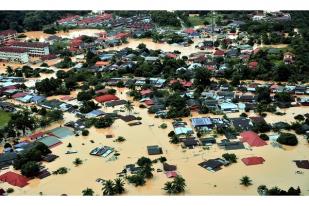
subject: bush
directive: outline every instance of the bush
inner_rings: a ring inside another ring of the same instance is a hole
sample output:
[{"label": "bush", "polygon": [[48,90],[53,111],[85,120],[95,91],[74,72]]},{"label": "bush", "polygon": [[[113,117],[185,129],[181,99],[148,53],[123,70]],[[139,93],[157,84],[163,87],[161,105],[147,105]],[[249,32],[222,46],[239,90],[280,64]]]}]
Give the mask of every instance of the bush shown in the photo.
[{"label": "bush", "polygon": [[231,153],[226,153],[222,155],[223,158],[231,163],[236,163],[237,162],[237,158],[235,154]]},{"label": "bush", "polygon": [[145,108],[147,107],[143,104],[141,104],[140,103],[139,108]]},{"label": "bush", "polygon": [[33,177],[37,175],[38,175],[40,169],[39,168],[39,164],[37,162],[33,161],[30,161],[28,162],[23,165],[22,164],[21,171],[22,175],[26,176],[27,177]]},{"label": "bush", "polygon": [[260,138],[265,141],[268,141],[269,140],[269,136],[266,134],[262,133],[261,135],[260,133]]},{"label": "bush", "polygon": [[241,113],[240,116],[241,117],[247,117],[249,116],[245,113]]},{"label": "bush", "polygon": [[89,131],[87,130],[83,130],[82,133],[83,136],[88,136],[89,135]]},{"label": "bush", "polygon": [[55,171],[54,171],[51,173],[55,175],[60,174],[66,174],[68,171],[69,170],[65,167],[61,167]]},{"label": "bush", "polygon": [[166,123],[162,123],[159,127],[159,128],[164,129],[168,128],[167,127],[167,124]]},{"label": "bush", "polygon": [[175,133],[174,131],[170,131],[168,134],[168,137],[172,137],[176,134]]},{"label": "bush", "polygon": [[9,188],[5,191],[9,194],[14,192],[14,189],[12,188]]},{"label": "bush", "polygon": [[145,181],[144,176],[140,175],[130,175],[132,176],[128,176],[127,179],[129,182],[130,183],[135,185],[136,186],[141,186],[145,184]]},{"label": "bush", "polygon": [[281,133],[278,139],[277,138],[277,142],[281,143],[280,144],[292,146],[296,146],[298,144],[298,140],[296,136],[296,135],[289,133]]}]

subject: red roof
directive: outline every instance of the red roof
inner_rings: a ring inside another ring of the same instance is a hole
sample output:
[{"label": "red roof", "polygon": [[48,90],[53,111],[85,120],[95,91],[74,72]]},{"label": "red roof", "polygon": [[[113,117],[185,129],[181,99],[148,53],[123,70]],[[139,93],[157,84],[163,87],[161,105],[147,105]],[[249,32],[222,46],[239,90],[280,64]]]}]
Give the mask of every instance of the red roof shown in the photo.
[{"label": "red roof", "polygon": [[36,132],[38,133],[31,134],[31,135],[26,138],[29,138],[31,140],[35,140],[44,135],[44,133],[42,132]]},{"label": "red roof", "polygon": [[154,104],[153,100],[147,100],[143,102],[148,106],[154,105]]},{"label": "red roof", "polygon": [[189,29],[185,29],[184,32],[187,33],[191,34],[197,31],[192,28],[187,28]]},{"label": "red roof", "polygon": [[175,84],[173,83],[179,82],[182,86],[186,87],[190,87],[194,84],[192,82],[183,80],[172,80],[171,79],[170,84]]},{"label": "red roof", "polygon": [[173,58],[173,59],[177,58],[177,55],[173,53],[168,53],[166,56],[169,58]]},{"label": "red roof", "polygon": [[28,183],[28,178],[26,178],[26,177],[16,173],[10,171],[5,173],[0,176],[0,181],[3,181],[8,183],[14,186],[23,187],[27,185]]},{"label": "red roof", "polygon": [[41,48],[48,47],[49,45],[48,43],[36,42],[22,42],[16,41],[12,43],[11,46],[20,47],[35,48]]},{"label": "red roof", "polygon": [[27,51],[26,49],[22,48],[8,47],[0,47],[0,52],[15,53],[26,53]]},{"label": "red roof", "polygon": [[120,99],[116,96],[111,94],[107,94],[105,95],[99,96],[95,98],[96,101],[102,103],[102,102],[106,102],[115,100],[119,100]]},{"label": "red roof", "polygon": [[262,157],[253,156],[253,157],[242,158],[242,160],[241,158],[242,162],[248,166],[251,165],[264,164],[262,163],[266,160]]},{"label": "red roof", "polygon": [[258,64],[258,62],[254,61],[255,62],[250,62],[248,65],[250,69],[256,69],[256,68]]},{"label": "red roof", "polygon": [[168,178],[172,178],[177,176],[177,172],[175,171],[168,171],[167,173],[166,171],[166,175]]},{"label": "red roof", "polygon": [[245,131],[241,133],[240,134],[241,138],[242,136],[242,141],[245,142],[247,142],[250,146],[255,147],[257,147],[267,145],[267,143],[263,140],[260,138],[258,134],[252,131]]},{"label": "red roof", "polygon": [[13,30],[3,30],[5,31],[0,31],[0,36],[6,36],[14,34],[17,34],[17,31]]},{"label": "red roof", "polygon": [[26,93],[20,92],[18,93],[17,93],[13,95],[12,96],[13,100],[14,99],[26,96],[28,94]]},{"label": "red roof", "polygon": [[73,16],[71,16],[69,17],[63,18],[57,21],[59,23],[63,23],[72,21],[80,17],[77,15]]},{"label": "red roof", "polygon": [[95,65],[96,66],[100,67],[103,66],[107,66],[111,63],[108,61],[97,61]]},{"label": "red roof", "polygon": [[224,53],[226,53],[222,50],[216,50],[214,53],[215,56],[224,56]]},{"label": "red roof", "polygon": [[152,93],[152,90],[150,89],[143,89],[145,90],[141,90],[140,93],[142,96],[148,95]]},{"label": "red roof", "polygon": [[68,95],[66,95],[59,98],[62,100],[70,100],[74,99],[74,98]]}]

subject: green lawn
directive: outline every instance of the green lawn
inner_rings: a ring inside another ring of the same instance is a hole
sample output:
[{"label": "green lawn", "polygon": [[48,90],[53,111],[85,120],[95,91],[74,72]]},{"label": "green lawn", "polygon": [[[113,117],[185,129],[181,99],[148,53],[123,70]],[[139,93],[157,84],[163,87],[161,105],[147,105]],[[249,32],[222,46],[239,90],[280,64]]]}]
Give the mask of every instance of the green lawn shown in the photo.
[{"label": "green lawn", "polygon": [[11,115],[10,113],[2,111],[0,111],[0,128],[2,128],[4,126],[10,121]]}]

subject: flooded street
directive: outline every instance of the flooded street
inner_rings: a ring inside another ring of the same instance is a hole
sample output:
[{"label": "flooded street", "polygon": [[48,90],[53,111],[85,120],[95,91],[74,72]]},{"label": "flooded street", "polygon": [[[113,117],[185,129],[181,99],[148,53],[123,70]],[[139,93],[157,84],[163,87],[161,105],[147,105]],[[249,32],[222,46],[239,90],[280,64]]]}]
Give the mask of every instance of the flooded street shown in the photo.
[{"label": "flooded street", "polygon": [[[220,157],[226,151],[219,149],[217,145],[213,145],[209,150],[205,150],[200,147],[193,149],[183,149],[178,145],[169,144],[168,133],[173,130],[171,120],[158,119],[147,113],[147,109],[138,108],[139,103],[135,103],[133,114],[142,117],[142,125],[130,127],[123,120],[117,119],[111,128],[103,129],[91,128],[89,137],[73,136],[63,139],[63,144],[52,149],[53,153],[60,156],[56,161],[44,164],[51,172],[61,167],[69,167],[69,173],[62,175],[54,175],[42,180],[31,180],[29,185],[21,189],[16,187],[14,195],[37,195],[41,192],[45,195],[59,195],[63,194],[74,195],[81,195],[81,191],[86,188],[92,188],[96,195],[102,195],[102,185],[96,181],[97,178],[108,179],[117,178],[116,173],[121,172],[126,164],[135,163],[142,155],[154,159],[162,155],[148,156],[146,147],[150,145],[157,145],[161,146],[168,163],[177,165],[178,174],[184,177],[188,186],[185,195],[257,195],[257,186],[264,184],[270,187],[275,186],[285,189],[291,186],[295,187],[300,186],[304,195],[308,195],[309,183],[309,173],[303,170],[303,174],[295,174],[296,170],[300,170],[295,165],[294,160],[309,158],[308,152],[309,146],[305,139],[299,136],[299,143],[297,147],[283,149],[275,148],[269,145],[251,150],[241,150],[229,151],[236,154],[238,158],[238,163],[230,165],[215,173],[210,172],[197,165],[207,159]],[[154,166],[155,170],[153,179],[147,181],[146,185],[142,187],[135,187],[127,182],[125,186],[127,190],[126,195],[164,195],[163,187],[165,182],[170,180],[161,172],[156,172],[157,167],[162,169],[162,164],[158,162]],[[111,161],[107,158],[92,156],[88,153],[97,146],[109,146],[115,148],[120,154],[117,160]],[[268,114],[265,120],[270,123],[275,122],[280,118],[284,121],[292,121],[291,117],[297,114],[309,112],[306,108],[292,108],[286,111],[286,116],[275,116]],[[246,166],[239,159],[249,156],[262,156],[265,160],[264,165]],[[239,179],[246,174],[253,180],[253,185],[249,187],[244,187],[239,184]],[[125,95],[127,89],[118,89],[117,96],[122,99],[131,99]],[[73,145],[72,150],[77,150],[78,154],[65,154],[69,143]],[[76,157],[83,159],[83,164],[77,167],[72,163]],[[118,143],[113,141],[118,135],[126,138],[126,142]],[[71,114],[65,113],[65,122],[77,119]],[[101,108],[105,112],[111,112],[122,107],[118,106],[114,108]],[[167,123],[168,129],[157,128],[161,123]],[[239,116],[240,113],[231,113],[227,117]],[[109,134],[114,135],[110,140],[105,137]],[[53,125],[45,130],[53,128],[63,123]],[[183,118],[190,125],[190,118]],[[215,117],[209,114],[204,116]],[[217,140],[223,139],[220,135]],[[201,116],[194,113],[193,116]],[[123,111],[123,115],[128,113]]]}]

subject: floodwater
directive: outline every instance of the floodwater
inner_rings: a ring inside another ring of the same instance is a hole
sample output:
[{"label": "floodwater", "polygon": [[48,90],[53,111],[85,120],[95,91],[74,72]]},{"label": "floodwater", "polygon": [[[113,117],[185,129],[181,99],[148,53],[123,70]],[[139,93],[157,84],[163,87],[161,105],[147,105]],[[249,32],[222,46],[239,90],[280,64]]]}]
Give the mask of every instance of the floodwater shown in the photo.
[{"label": "floodwater", "polygon": [[195,47],[198,43],[202,42],[206,39],[204,38],[195,38],[193,41],[195,42],[191,45],[186,47],[181,45],[176,44],[158,43],[153,42],[152,39],[147,38],[143,39],[132,39],[130,38],[126,44],[123,44],[119,46],[112,47],[105,49],[105,51],[116,50],[120,50],[128,47],[129,48],[136,49],[138,45],[142,43],[146,45],[148,49],[157,50],[161,50],[165,52],[172,52],[176,50],[180,51],[182,56],[188,56],[193,53],[200,52],[201,52],[201,50]]},{"label": "floodwater", "polygon": [[[200,167],[198,163],[211,158],[219,157],[226,152],[215,145],[208,150],[204,150],[200,147],[191,150],[187,149],[182,149],[180,145],[174,145],[169,142],[168,134],[172,129],[171,120],[164,120],[155,118],[147,113],[147,109],[138,108],[139,103],[134,102],[134,115],[142,117],[142,125],[130,127],[123,120],[116,120],[111,128],[103,129],[90,128],[90,136],[69,137],[63,140],[63,144],[52,149],[53,153],[61,157],[51,163],[43,163],[51,172],[63,166],[69,168],[69,173],[62,175],[53,175],[42,180],[31,180],[29,185],[23,188],[15,188],[13,195],[39,195],[40,191],[44,195],[59,195],[63,194],[74,195],[81,195],[81,191],[86,188],[92,188],[96,195],[102,195],[102,185],[96,181],[97,178],[108,179],[113,179],[117,177],[116,173],[121,172],[126,164],[135,163],[139,157],[144,156],[154,159],[162,155],[148,156],[146,147],[150,145],[157,145],[161,146],[168,163],[177,165],[178,174],[186,178],[187,189],[184,195],[257,195],[257,186],[264,184],[269,187],[276,186],[286,190],[291,186],[300,186],[303,195],[309,195],[309,172],[297,168],[293,160],[309,159],[308,151],[309,147],[303,137],[299,136],[299,145],[295,147],[274,148],[270,145],[250,150],[230,151],[238,155],[238,163],[230,165],[215,173],[210,172]],[[164,195],[163,187],[165,182],[170,180],[161,172],[156,172],[157,167],[162,169],[162,163],[156,163],[153,179],[147,181],[146,185],[142,187],[134,187],[126,182],[126,195]],[[111,146],[121,154],[116,161],[110,161],[106,158],[92,156],[88,153],[94,148],[102,145]],[[292,121],[291,117],[297,114],[309,112],[307,108],[290,108],[287,112],[288,119],[284,116],[273,116],[269,114],[265,119],[271,123],[282,119],[282,121]],[[239,159],[254,155],[263,157],[266,161],[262,165],[246,166]],[[238,179],[247,174],[253,181],[253,185],[248,187],[241,186]],[[131,99],[124,94],[128,89],[117,89],[117,95],[122,99]],[[72,150],[77,150],[78,154],[66,154],[68,142],[72,144]],[[72,163],[76,157],[83,159],[83,164],[76,167]],[[126,141],[122,143],[112,142],[118,136],[126,137]],[[65,113],[65,121],[76,119],[73,115]],[[102,108],[106,113],[122,107],[118,106],[114,108]],[[167,123],[168,129],[157,128],[161,123]],[[51,129],[64,123],[60,122],[43,130]],[[104,136],[111,133],[115,138],[108,139]],[[239,113],[231,113],[228,117],[239,116]],[[1,187],[8,188],[8,183],[3,183]],[[295,174],[297,170],[303,171],[303,174]],[[183,119],[189,123],[189,117]],[[192,116],[199,116],[197,113]],[[219,140],[223,137],[218,136]]]}]

